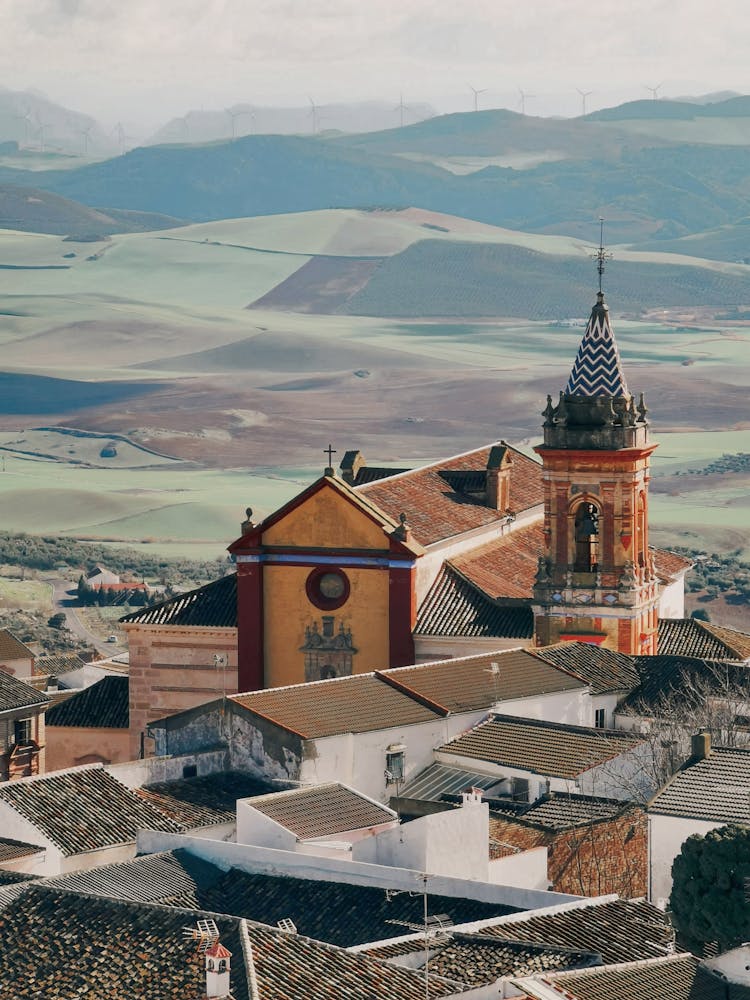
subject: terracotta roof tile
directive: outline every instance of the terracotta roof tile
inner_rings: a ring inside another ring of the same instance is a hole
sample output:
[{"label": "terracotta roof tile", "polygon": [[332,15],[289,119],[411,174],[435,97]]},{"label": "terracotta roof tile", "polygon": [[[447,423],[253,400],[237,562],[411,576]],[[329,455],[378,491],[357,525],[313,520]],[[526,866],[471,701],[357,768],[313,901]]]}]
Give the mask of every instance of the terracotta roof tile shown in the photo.
[{"label": "terracotta roof tile", "polygon": [[[478,495],[455,490],[441,473],[464,472],[484,473],[492,446],[488,446],[418,469],[388,478],[359,488],[360,492],[397,522],[400,514],[404,511],[415,538],[423,545],[430,545],[470,530],[505,520],[506,513],[486,506]],[[510,506],[517,514],[543,502],[541,468],[537,462],[511,448],[513,462],[510,485]]]},{"label": "terracotta roof tile", "polygon": [[718,661],[693,657],[658,655],[649,657],[644,656],[635,658],[635,664],[641,681],[617,707],[617,712],[638,715],[658,715],[666,709],[671,713],[682,703],[694,706],[696,698],[708,698],[712,692],[718,696],[733,688],[737,693],[750,687],[750,667],[743,662],[722,660]]},{"label": "terracotta roof tile", "polygon": [[745,659],[750,657],[750,634],[690,618],[688,619],[660,619],[658,630],[658,650],[659,654],[716,659]]},{"label": "terracotta roof tile", "polygon": [[491,718],[440,747],[440,751],[461,757],[518,768],[539,774],[573,779],[586,770],[632,750],[644,740],[642,736],[618,730],[593,729],[492,714]]},{"label": "terracotta roof tile", "polygon": [[683,767],[650,802],[648,808],[649,813],[708,820],[719,823],[750,822],[750,748],[732,748],[714,747],[708,757],[697,760],[691,759]]},{"label": "terracotta roof tile", "polygon": [[[617,899],[605,902],[593,901],[584,905],[575,904],[569,907],[556,907],[549,911],[514,915],[482,927],[481,934],[585,950],[600,953],[605,964],[635,961],[642,959],[667,955],[673,950],[674,935],[666,915],[650,903]],[[642,999],[653,996],[646,991]]]},{"label": "terracotta roof tile", "polygon": [[46,722],[47,726],[98,728],[114,728],[127,729],[129,725],[129,678],[125,676],[106,676],[98,682],[74,694],[50,708],[46,714]]},{"label": "terracotta roof tile", "polygon": [[73,769],[0,785],[0,803],[10,807],[29,822],[67,857],[86,851],[135,842],[137,829],[151,829],[179,833],[183,828],[144,801],[100,766]]},{"label": "terracotta roof tile", "polygon": [[662,1000],[750,1000],[750,988],[728,983],[701,966],[693,955],[684,953],[658,959],[545,975],[542,979],[563,997],[573,1000],[640,1000],[647,997]]},{"label": "terracotta roof tile", "polygon": [[508,638],[527,639],[533,637],[533,615],[529,605],[505,605],[497,603],[447,562],[442,567],[420,607],[415,631],[415,635]]},{"label": "terracotta roof tile", "polygon": [[367,732],[389,727],[425,722],[440,717],[439,713],[407,696],[378,678],[376,674],[364,674],[236,695],[230,698],[242,707],[271,721],[303,738],[317,738],[349,732]]},{"label": "terracotta roof tile", "polygon": [[[485,653],[484,654],[382,671],[379,675],[387,678],[401,688],[421,696],[453,713],[489,708],[497,700],[509,700],[584,687],[584,682],[565,671],[543,662],[524,649]],[[493,675],[493,665],[497,665],[498,673]]]},{"label": "terracotta roof tile", "polygon": [[247,799],[247,804],[256,809],[303,840],[323,838],[350,831],[360,830],[387,823],[395,822],[397,818],[393,811],[340,784],[328,783],[262,795]]},{"label": "terracotta roof tile", "polygon": [[538,564],[538,558],[544,551],[545,546],[542,524],[536,523],[526,527],[519,528],[496,540],[449,562],[490,597],[519,598],[527,599],[531,597]]},{"label": "terracotta roof tile", "polygon": [[[37,853],[43,849],[38,845],[30,844],[6,838],[0,838],[0,864]],[[7,874],[16,874],[14,873],[0,873],[0,876]]]},{"label": "terracotta roof tile", "polygon": [[5,672],[0,670],[0,712],[48,705],[50,701],[49,697],[32,686]]},{"label": "terracotta roof tile", "polygon": [[238,799],[261,794],[270,790],[271,784],[246,773],[234,771],[228,771],[215,774],[166,782],[154,783],[135,790],[137,795],[150,802],[163,813],[187,828],[230,823],[234,823],[236,816],[236,803]]},{"label": "terracotta roof tile", "polygon": [[146,607],[130,613],[119,619],[124,623],[135,623],[151,625],[168,625],[190,627],[232,628],[237,626],[237,602],[236,573],[231,573],[219,579],[189,592],[175,596],[150,607]]},{"label": "terracotta roof tile", "polygon": [[576,674],[590,685],[593,693],[599,694],[615,691],[629,691],[640,683],[640,676],[636,658],[588,643],[578,642],[564,642],[549,646],[534,648],[533,654],[547,662],[566,669]]},{"label": "terracotta roof tile", "polygon": [[8,629],[0,629],[0,661],[6,661],[18,659],[33,659],[34,655],[32,651]]},{"label": "terracotta roof tile", "polygon": [[[274,925],[283,918],[291,919],[301,934],[334,944],[347,947],[402,934],[404,928],[390,920],[416,922],[422,919],[423,896],[404,893],[390,898],[384,889],[376,886],[248,872],[235,868],[225,871],[183,850],[138,857],[133,860],[45,880],[47,884],[80,892],[145,902],[158,902],[172,906],[185,906],[217,911]],[[428,900],[430,913],[447,912],[456,923],[500,916],[511,912],[511,908],[460,897],[448,897],[430,894]]]},{"label": "terracotta roof tile", "polygon": [[655,569],[658,576],[665,582],[673,579],[682,573],[686,571],[693,565],[693,561],[679,554],[667,550],[659,549],[653,549],[655,560]]}]

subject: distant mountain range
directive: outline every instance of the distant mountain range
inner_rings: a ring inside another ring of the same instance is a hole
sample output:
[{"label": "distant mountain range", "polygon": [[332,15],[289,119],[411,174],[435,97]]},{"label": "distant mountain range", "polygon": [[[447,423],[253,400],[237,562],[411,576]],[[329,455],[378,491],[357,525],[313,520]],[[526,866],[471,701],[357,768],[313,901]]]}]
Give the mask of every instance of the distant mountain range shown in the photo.
[{"label": "distant mountain range", "polygon": [[135,149],[120,157],[61,170],[26,170],[0,165],[0,183],[43,189],[110,215],[113,210],[150,213],[197,221],[277,214],[335,207],[418,207],[525,231],[591,238],[598,218],[605,216],[609,241],[653,245],[732,225],[750,214],[750,97],[736,97],[709,106],[670,101],[639,101],[582,118],[563,120],[525,117],[511,111],[487,111],[442,116],[402,128],[345,136],[250,135],[206,143],[172,143]]}]

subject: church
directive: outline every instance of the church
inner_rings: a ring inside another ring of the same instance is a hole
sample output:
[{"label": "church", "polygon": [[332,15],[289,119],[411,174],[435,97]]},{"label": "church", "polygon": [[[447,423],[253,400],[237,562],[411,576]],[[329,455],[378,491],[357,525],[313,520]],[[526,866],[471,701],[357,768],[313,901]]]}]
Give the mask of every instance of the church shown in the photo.
[{"label": "church", "polygon": [[281,508],[256,524],[249,509],[239,537],[228,546],[237,573],[123,618],[130,650],[130,733],[143,733],[149,721],[233,692],[277,687],[487,651],[575,640],[634,655],[654,655],[668,622],[684,617],[684,577],[690,563],[681,557],[648,545],[649,462],[656,445],[651,441],[645,399],[629,390],[604,297],[599,291],[565,387],[547,398],[537,460],[501,441],[414,470],[368,466],[360,451],[347,451],[336,471],[330,446],[324,474]]}]

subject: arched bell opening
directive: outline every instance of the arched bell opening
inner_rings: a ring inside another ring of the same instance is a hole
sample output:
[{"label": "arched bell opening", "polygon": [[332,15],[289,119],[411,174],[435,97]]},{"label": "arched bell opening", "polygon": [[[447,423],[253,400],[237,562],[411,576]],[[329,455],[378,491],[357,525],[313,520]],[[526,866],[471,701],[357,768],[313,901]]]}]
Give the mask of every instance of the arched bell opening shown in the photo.
[{"label": "arched bell opening", "polygon": [[600,552],[600,526],[601,512],[598,504],[590,500],[586,499],[576,505],[571,513],[573,524],[574,563],[573,567],[575,572],[584,573],[594,573],[599,570]]}]

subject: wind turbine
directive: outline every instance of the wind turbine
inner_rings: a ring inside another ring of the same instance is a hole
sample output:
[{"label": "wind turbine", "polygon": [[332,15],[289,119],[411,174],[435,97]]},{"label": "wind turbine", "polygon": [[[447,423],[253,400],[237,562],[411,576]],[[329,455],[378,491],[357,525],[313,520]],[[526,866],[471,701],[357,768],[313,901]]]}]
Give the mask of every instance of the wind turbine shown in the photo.
[{"label": "wind turbine", "polygon": [[487,92],[487,88],[477,89],[470,84],[468,84],[469,89],[473,92],[473,108],[474,112],[478,112],[478,95]]},{"label": "wind turbine", "polygon": [[651,92],[653,100],[657,100],[658,96],[658,91],[664,86],[663,81],[661,83],[653,87],[648,85],[644,85],[647,90]]},{"label": "wind turbine", "polygon": [[409,106],[404,103],[403,97],[403,93],[400,93],[398,105],[395,106],[394,111],[398,111],[400,116],[400,126],[398,127],[404,128],[404,112],[410,110]]},{"label": "wind turbine", "polygon": [[30,112],[27,107],[23,114],[14,114],[13,117],[17,120],[24,122],[24,142],[28,145],[29,135],[29,125],[32,119]]},{"label": "wind turbine", "polygon": [[45,130],[51,127],[51,123],[42,123],[37,116],[37,134],[39,138],[39,151],[44,154],[45,148]]},{"label": "wind turbine", "polygon": [[129,138],[126,134],[122,122],[118,121],[112,131],[112,134],[116,134],[121,155],[124,151],[125,140]]},{"label": "wind turbine", "polygon": [[519,103],[521,109],[521,113],[524,117],[526,114],[526,100],[535,98],[535,95],[529,94],[524,91],[519,87],[520,100]]},{"label": "wind turbine", "polygon": [[83,129],[78,130],[78,134],[82,136],[83,140],[83,156],[87,155],[88,145],[90,139],[91,133],[94,127],[93,125],[89,125],[89,126]]},{"label": "wind turbine", "polygon": [[586,99],[594,93],[591,91],[583,91],[577,88],[577,93],[581,96],[582,100],[582,116],[586,115]]},{"label": "wind turbine", "polygon": [[310,96],[308,94],[308,100],[310,104],[310,113],[312,120],[312,133],[316,135],[318,130],[319,116],[318,107]]}]

